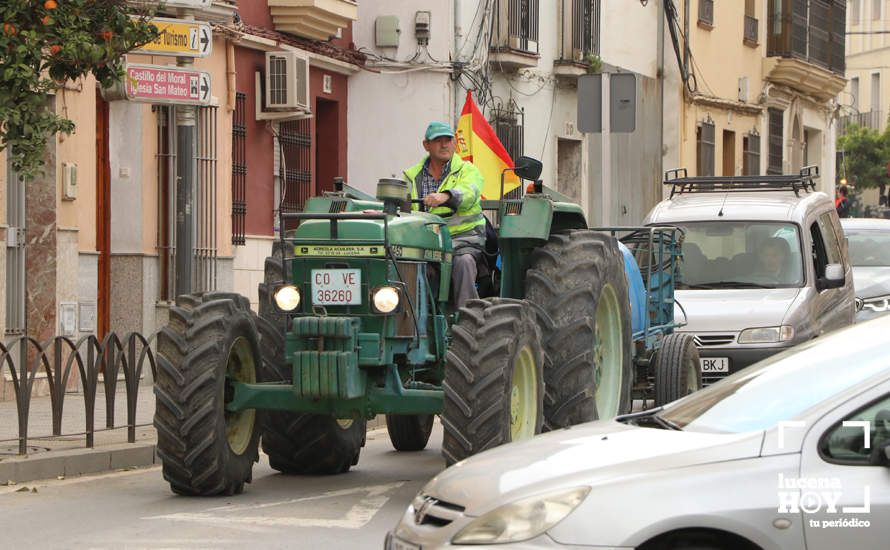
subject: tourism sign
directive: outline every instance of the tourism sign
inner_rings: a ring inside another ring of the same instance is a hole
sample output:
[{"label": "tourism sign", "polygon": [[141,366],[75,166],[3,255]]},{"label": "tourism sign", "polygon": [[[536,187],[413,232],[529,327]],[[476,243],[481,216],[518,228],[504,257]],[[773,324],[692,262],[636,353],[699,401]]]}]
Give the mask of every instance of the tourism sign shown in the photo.
[{"label": "tourism sign", "polygon": [[164,66],[133,64],[126,64],[125,85],[126,96],[128,100],[148,103],[161,103],[187,105],[209,105],[211,96],[211,83],[210,74],[202,71],[190,70],[172,66]]},{"label": "tourism sign", "polygon": [[158,35],[155,40],[140,47],[134,52],[157,55],[172,55],[182,57],[205,57],[210,55],[212,50],[212,38],[210,25],[206,23],[187,20],[160,18],[155,18],[147,21],[158,30]]},{"label": "tourism sign", "polygon": [[162,3],[165,8],[172,8],[201,9],[210,8],[212,0],[164,0]]}]

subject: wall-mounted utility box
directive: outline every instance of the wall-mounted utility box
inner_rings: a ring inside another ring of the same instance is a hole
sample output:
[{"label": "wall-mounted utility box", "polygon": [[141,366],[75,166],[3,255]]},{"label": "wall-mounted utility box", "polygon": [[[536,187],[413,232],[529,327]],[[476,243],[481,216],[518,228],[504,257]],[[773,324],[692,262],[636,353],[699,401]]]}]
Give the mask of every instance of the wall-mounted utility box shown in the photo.
[{"label": "wall-mounted utility box", "polygon": [[378,47],[398,47],[399,43],[399,21],[397,16],[378,16],[375,22],[375,45]]},{"label": "wall-mounted utility box", "polygon": [[75,200],[77,196],[77,164],[73,162],[64,162],[62,165],[62,186],[63,200]]}]

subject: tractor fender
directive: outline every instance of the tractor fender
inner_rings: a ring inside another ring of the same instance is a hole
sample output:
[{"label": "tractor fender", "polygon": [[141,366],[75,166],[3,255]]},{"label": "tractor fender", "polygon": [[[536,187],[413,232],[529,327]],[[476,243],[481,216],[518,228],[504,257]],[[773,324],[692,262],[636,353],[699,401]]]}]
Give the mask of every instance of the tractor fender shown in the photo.
[{"label": "tractor fender", "polygon": [[635,259],[633,254],[624,244],[619,242],[618,245],[624,257],[625,272],[628,283],[628,295],[630,303],[631,315],[631,325],[632,333],[637,333],[645,330],[646,300],[647,298],[646,291],[640,269]]}]

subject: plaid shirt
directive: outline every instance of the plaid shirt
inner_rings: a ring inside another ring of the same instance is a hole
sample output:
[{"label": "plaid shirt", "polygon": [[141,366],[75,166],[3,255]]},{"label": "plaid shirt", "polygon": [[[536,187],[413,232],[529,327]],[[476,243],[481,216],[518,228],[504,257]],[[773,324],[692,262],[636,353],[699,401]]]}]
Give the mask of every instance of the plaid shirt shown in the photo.
[{"label": "plaid shirt", "polygon": [[445,164],[440,178],[437,179],[433,177],[429,170],[430,161],[428,157],[418,177],[419,181],[418,190],[419,195],[418,198],[422,199],[429,194],[438,192],[438,189],[441,184],[448,175],[450,170],[450,162]]}]

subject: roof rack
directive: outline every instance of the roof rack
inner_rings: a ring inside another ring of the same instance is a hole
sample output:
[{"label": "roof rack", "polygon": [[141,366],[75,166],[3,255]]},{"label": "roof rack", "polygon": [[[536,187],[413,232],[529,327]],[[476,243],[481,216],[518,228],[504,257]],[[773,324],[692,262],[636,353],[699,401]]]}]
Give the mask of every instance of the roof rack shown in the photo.
[{"label": "roof rack", "polygon": [[815,179],[820,177],[818,165],[803,167],[798,175],[756,175],[734,176],[706,176],[688,177],[686,168],[673,169],[665,172],[664,185],[672,185],[671,198],[677,193],[710,193],[740,191],[784,191],[791,190],[797,195],[801,191],[815,191]]}]

